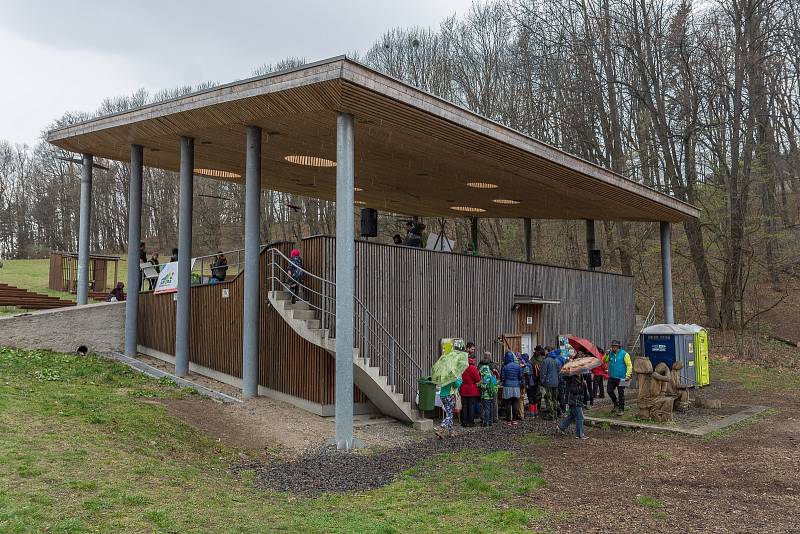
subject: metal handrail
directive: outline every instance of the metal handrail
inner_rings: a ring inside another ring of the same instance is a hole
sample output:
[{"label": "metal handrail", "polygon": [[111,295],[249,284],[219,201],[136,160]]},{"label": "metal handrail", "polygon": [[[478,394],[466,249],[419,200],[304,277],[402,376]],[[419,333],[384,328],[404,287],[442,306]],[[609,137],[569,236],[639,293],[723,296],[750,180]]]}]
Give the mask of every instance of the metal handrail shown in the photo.
[{"label": "metal handrail", "polygon": [[[359,355],[367,361],[369,366],[376,361],[378,367],[386,367],[389,385],[396,391],[400,389],[413,401],[417,393],[417,384],[415,379],[422,375],[422,370],[409,353],[391,334],[358,297],[354,296],[355,309],[354,318],[354,344],[359,351]],[[320,312],[321,328],[331,330],[331,326],[335,327],[335,295],[336,283],[310,272],[301,266],[297,268],[305,274],[303,282],[295,281],[305,293],[298,291],[297,299],[305,303],[311,308]],[[276,285],[286,290],[291,291],[288,281],[289,271],[279,263],[282,258],[287,264],[292,261],[278,249],[270,248],[267,252],[270,256],[270,261],[268,278],[271,284],[271,290],[275,291]],[[310,286],[305,277],[319,282],[319,290]],[[319,296],[319,304],[313,301]],[[309,293],[315,296],[309,299]]]},{"label": "metal handrail", "polygon": [[[653,325],[655,323],[656,311],[656,303],[654,298],[652,304],[643,324],[639,331],[639,334],[646,328]],[[637,350],[640,350],[641,335],[639,335],[638,335],[631,350],[631,354],[635,356],[637,354]]]}]

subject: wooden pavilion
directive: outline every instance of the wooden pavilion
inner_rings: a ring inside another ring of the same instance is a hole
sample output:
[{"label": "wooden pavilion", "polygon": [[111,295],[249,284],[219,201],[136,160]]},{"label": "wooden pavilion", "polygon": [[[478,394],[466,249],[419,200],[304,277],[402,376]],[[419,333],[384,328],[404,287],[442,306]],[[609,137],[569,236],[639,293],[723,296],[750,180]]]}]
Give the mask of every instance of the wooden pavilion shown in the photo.
[{"label": "wooden pavilion", "polygon": [[[588,248],[592,249],[594,219],[660,222],[666,321],[671,322],[670,224],[700,215],[698,209],[515,131],[341,56],[289,70],[244,80],[51,131],[47,140],[61,148],[83,154],[80,258],[89,257],[88,226],[93,156],[131,162],[130,219],[129,243],[139,243],[142,165],[180,172],[179,250],[191,250],[192,182],[195,174],[246,184],[245,231],[245,269],[241,279],[241,298],[228,300],[242,318],[237,331],[226,329],[229,353],[217,355],[230,360],[229,373],[240,376],[245,398],[254,395],[280,373],[305,372],[263,361],[259,356],[267,337],[283,328],[327,353],[349,356],[330,359],[320,381],[331,380],[330,396],[335,389],[336,443],[341,448],[352,448],[352,419],[354,394],[384,405],[414,404],[399,380],[401,359],[409,372],[428,362],[402,344],[400,330],[419,327],[406,319],[429,291],[425,286],[395,303],[390,314],[365,297],[367,291],[381,291],[382,268],[364,269],[366,260],[383,266],[382,252],[354,242],[354,209],[357,204],[408,215],[586,219]],[[281,247],[262,255],[258,236],[261,187],[337,201],[336,241],[325,241],[325,251],[315,261],[337,266],[315,281],[318,290],[303,309],[287,304],[279,275],[265,276],[265,270],[282,270]],[[162,304],[174,323],[174,340],[162,347],[173,352],[177,374],[185,374],[203,348],[194,341],[203,335],[192,311],[204,289],[191,288],[188,256],[178,263],[179,290],[174,314]],[[557,296],[538,292],[545,272],[532,267],[502,268],[480,257],[468,266],[453,261],[449,271],[471,269],[478,285],[491,279],[483,268],[506,272],[503,289],[511,292],[508,309]],[[559,294],[594,294],[597,315],[615,305],[632,317],[632,292],[609,280],[626,277],[583,271],[577,276],[552,277]],[[148,322],[151,298],[131,294],[127,308],[126,353],[136,355],[139,317]],[[398,268],[414,269],[440,261],[421,250],[399,261]],[[264,317],[276,312],[284,322],[264,331]],[[130,288],[140,278],[135,257],[128,270]],[[621,299],[616,304],[602,301],[603,291]],[[382,354],[375,354],[377,336],[386,339]],[[444,318],[455,329],[460,320]],[[485,311],[506,316],[504,309]],[[361,392],[353,388],[354,373]],[[507,306],[499,300],[487,306]]]}]

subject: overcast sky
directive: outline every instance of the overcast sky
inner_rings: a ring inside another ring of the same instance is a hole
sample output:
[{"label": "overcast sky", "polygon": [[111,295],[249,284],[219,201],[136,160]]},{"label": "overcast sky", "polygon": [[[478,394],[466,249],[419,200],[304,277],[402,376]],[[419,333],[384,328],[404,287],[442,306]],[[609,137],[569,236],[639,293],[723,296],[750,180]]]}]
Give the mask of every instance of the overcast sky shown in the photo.
[{"label": "overcast sky", "polygon": [[0,140],[33,144],[51,121],[67,111],[94,111],[105,97],[127,94],[140,87],[155,90],[210,80],[222,83],[249,76],[253,68],[291,56],[317,60],[366,49],[388,29],[398,26],[437,27],[442,18],[468,10],[472,0],[134,0],[123,2],[112,0],[0,0],[0,48],[3,52],[3,75],[0,79]]}]

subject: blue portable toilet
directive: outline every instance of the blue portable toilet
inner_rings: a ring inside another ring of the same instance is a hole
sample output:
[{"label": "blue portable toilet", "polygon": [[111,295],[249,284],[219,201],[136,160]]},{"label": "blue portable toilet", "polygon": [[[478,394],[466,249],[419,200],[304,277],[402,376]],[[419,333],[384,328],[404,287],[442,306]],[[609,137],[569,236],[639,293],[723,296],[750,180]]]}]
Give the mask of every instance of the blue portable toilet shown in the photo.
[{"label": "blue portable toilet", "polygon": [[641,344],[644,356],[650,359],[654,368],[659,363],[663,362],[671,369],[673,363],[677,360],[683,362],[683,367],[680,371],[681,383],[691,387],[697,386],[698,366],[698,352],[699,348],[698,337],[705,339],[705,331],[701,326],[694,324],[656,324],[641,330]]}]

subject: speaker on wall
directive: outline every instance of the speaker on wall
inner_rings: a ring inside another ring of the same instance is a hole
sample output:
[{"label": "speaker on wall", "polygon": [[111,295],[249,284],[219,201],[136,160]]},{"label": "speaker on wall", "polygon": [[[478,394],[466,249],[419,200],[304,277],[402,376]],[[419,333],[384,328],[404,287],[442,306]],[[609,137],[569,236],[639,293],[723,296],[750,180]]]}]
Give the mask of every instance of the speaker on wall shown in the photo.
[{"label": "speaker on wall", "polygon": [[368,208],[363,208],[361,211],[361,237],[377,237],[378,233],[378,213],[376,209]]}]

